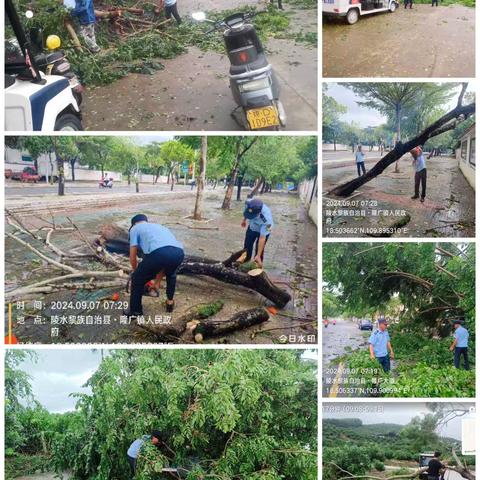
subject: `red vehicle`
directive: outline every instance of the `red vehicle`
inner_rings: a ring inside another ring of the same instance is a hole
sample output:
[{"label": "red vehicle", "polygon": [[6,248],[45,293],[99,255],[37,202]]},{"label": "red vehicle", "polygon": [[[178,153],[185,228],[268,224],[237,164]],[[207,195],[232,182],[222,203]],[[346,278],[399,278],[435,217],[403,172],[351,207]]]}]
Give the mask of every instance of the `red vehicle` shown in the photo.
[{"label": "red vehicle", "polygon": [[36,172],[35,168],[31,167],[25,167],[22,172],[14,172],[11,178],[15,180],[21,180],[19,181],[24,182],[28,183],[31,182],[36,183],[40,180],[40,176]]}]

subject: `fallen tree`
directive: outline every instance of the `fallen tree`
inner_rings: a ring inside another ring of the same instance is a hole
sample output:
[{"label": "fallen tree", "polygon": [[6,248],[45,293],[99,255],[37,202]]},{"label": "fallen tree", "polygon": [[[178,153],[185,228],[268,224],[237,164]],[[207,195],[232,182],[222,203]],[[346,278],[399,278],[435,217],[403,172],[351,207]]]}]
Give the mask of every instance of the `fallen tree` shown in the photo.
[{"label": "fallen tree", "polygon": [[[63,251],[52,243],[52,234],[56,229],[65,230],[57,226],[50,228],[46,240],[23,225],[19,224],[19,220],[13,217],[8,219],[9,224],[14,228],[15,233],[6,233],[7,237],[23,246],[51,265],[62,271],[63,275],[44,280],[25,287],[21,287],[5,293],[5,297],[11,301],[30,294],[51,293],[67,288],[81,288],[80,285],[90,285],[93,289],[97,278],[107,278],[111,280],[117,279],[120,285],[124,285],[131,267],[123,256],[128,254],[128,234],[126,230],[113,225],[109,225],[102,228],[102,235],[91,244],[82,232],[71,222],[75,231],[91,253],[91,259],[108,266],[113,266],[118,269],[114,271],[98,271],[87,269],[77,262],[86,255],[84,254],[72,257],[71,253]],[[233,254],[223,262],[201,257],[192,257],[186,256],[184,261],[178,270],[178,274],[208,276],[227,283],[244,287],[257,292],[272,302],[277,306],[282,308],[290,301],[291,297],[289,293],[273,284],[263,270],[257,269],[247,273],[240,272],[235,268],[237,260],[246,253],[242,250]],[[42,242],[48,250],[58,256],[60,260],[55,259],[45,254],[26,240],[20,238],[20,234],[27,235],[37,241]],[[110,244],[115,246],[114,253],[119,253],[120,257],[112,255],[107,249]],[[80,286],[76,287],[77,283],[70,280],[77,280]],[[69,266],[68,261],[77,263]]]},{"label": "fallen tree", "polygon": [[394,149],[388,153],[368,171],[363,175],[337,186],[328,192],[329,194],[344,197],[348,197],[357,189],[384,172],[384,170],[414,148],[424,144],[430,139],[448,131],[453,130],[459,123],[464,121],[475,113],[475,102],[464,106],[462,104],[467,85],[464,83],[456,107],[444,115],[413,138],[404,143],[398,142]]},{"label": "fallen tree", "polygon": [[[258,268],[246,273],[239,271],[236,267],[236,262],[240,260],[245,254],[245,250],[243,249],[232,254],[229,258],[222,262],[203,257],[193,256],[186,256],[177,273],[185,275],[199,275],[208,276],[229,284],[242,286],[256,291],[282,309],[290,301],[291,297],[289,293],[273,284],[265,272]],[[95,242],[96,245],[121,255],[128,256],[129,252],[128,232],[124,229],[115,225],[109,224],[102,227],[99,238]]]},{"label": "fallen tree", "polygon": [[269,319],[269,313],[263,308],[259,307],[236,313],[234,316],[227,320],[222,321],[214,320],[206,320],[199,322],[197,326],[193,329],[194,338],[197,343],[201,343],[206,338],[217,336],[243,329],[253,326],[266,321]]}]

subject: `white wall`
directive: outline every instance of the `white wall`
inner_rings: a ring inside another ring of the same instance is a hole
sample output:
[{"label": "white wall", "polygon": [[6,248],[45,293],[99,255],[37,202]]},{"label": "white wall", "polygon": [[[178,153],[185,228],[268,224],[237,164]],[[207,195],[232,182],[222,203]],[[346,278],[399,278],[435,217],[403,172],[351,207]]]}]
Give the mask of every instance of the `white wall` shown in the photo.
[{"label": "white wall", "polygon": [[460,169],[467,181],[472,187],[475,191],[475,169],[473,165],[469,162],[471,149],[472,145],[472,137],[474,134],[474,130],[472,133],[461,139],[461,145],[462,145],[465,140],[467,141],[467,145],[465,158],[462,158],[462,146],[459,147],[456,151],[456,158]]},{"label": "white wall", "polygon": [[317,177],[314,179],[306,180],[300,183],[298,187],[299,196],[302,202],[306,207],[308,211],[309,216],[314,223],[318,226],[318,200],[317,196],[318,192],[318,181]]},{"label": "white wall", "polygon": [[[343,144],[336,144],[336,151],[351,151],[351,147]],[[325,151],[334,151],[334,144],[323,143],[322,146],[322,150]]]}]

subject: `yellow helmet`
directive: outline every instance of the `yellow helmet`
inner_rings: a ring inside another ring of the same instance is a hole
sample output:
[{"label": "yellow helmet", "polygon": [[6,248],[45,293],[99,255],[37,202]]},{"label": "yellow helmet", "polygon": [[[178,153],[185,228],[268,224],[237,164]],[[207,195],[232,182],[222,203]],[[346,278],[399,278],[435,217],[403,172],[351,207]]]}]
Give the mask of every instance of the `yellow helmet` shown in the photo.
[{"label": "yellow helmet", "polygon": [[49,35],[46,40],[46,45],[49,50],[54,50],[60,48],[61,44],[61,40],[60,40],[59,36],[55,35]]}]

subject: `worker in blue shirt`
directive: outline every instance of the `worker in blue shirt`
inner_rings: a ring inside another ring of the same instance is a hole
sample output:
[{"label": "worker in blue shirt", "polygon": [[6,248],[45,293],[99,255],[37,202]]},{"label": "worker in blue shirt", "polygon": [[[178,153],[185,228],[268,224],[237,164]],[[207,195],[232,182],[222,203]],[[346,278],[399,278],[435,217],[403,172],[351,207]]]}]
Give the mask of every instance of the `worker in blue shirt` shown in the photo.
[{"label": "worker in blue shirt", "polygon": [[130,466],[132,480],[135,476],[137,459],[144,444],[150,440],[153,445],[159,447],[163,441],[162,438],[163,436],[161,432],[155,429],[150,435],[144,435],[140,438],[135,440],[130,446],[127,452],[127,460]]},{"label": "worker in blue shirt", "polygon": [[254,261],[261,267],[263,263],[265,248],[267,242],[274,224],[272,214],[270,208],[259,199],[254,198],[247,200],[244,211],[241,226],[246,228],[248,219],[248,226],[245,237],[244,246],[247,252],[246,262],[252,258],[254,244],[255,246],[255,254]]},{"label": "worker in blue shirt", "polygon": [[[142,300],[145,284],[151,280],[155,279],[155,285],[159,290],[163,277],[166,277],[166,292],[167,296],[166,305],[167,312],[172,312],[174,308],[174,297],[176,286],[176,271],[183,261],[184,257],[184,251],[182,245],[168,228],[158,224],[150,223],[145,215],[139,214],[131,218],[131,227],[129,232],[130,254],[130,262],[133,272],[131,276],[131,292],[129,312],[123,312],[129,316],[143,316]],[[143,252],[144,258],[139,264],[137,259],[139,251]]]},{"label": "worker in blue shirt", "polygon": [[[426,162],[421,148],[418,146],[413,149],[410,152],[413,158],[413,165],[415,170],[414,191],[414,196],[411,197],[411,199],[416,199],[420,198],[422,203],[424,202],[426,194],[427,175]],[[420,182],[422,187],[421,198],[419,194],[420,190]]]},{"label": "worker in blue shirt", "polygon": [[463,327],[461,319],[454,319],[454,327],[455,331],[454,334],[455,338],[453,342],[450,347],[450,351],[454,351],[454,364],[455,368],[459,369],[460,367],[461,356],[463,355],[464,361],[464,366],[465,370],[469,370],[468,345],[469,333],[467,329]]},{"label": "worker in blue shirt", "polygon": [[357,145],[357,150],[355,154],[355,160],[357,168],[357,173],[359,177],[366,173],[365,162],[365,155],[363,151],[362,150],[362,145]]},{"label": "worker in blue shirt", "polygon": [[387,323],[385,318],[381,317],[378,321],[378,330],[373,331],[369,339],[369,346],[370,356],[372,360],[376,359],[381,365],[384,371],[385,372],[389,372],[391,367],[390,362],[390,358],[393,359],[394,355],[393,349],[391,345],[390,337],[387,328]]}]

